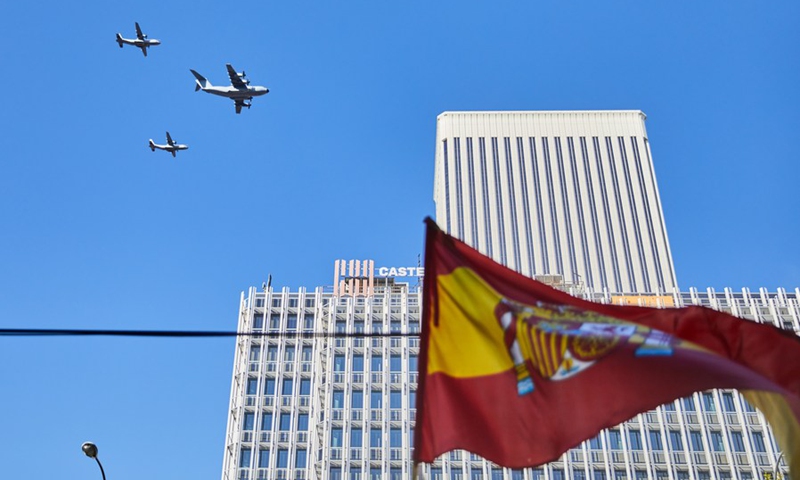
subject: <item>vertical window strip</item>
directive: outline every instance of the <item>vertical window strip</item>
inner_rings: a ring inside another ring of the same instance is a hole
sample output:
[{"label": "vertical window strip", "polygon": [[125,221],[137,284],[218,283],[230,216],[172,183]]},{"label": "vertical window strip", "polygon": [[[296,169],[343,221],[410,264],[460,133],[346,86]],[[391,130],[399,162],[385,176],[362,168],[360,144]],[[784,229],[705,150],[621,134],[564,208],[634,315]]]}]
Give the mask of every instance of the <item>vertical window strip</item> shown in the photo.
[{"label": "vertical window strip", "polygon": [[489,196],[489,185],[487,172],[486,157],[485,138],[480,136],[478,140],[482,188],[483,198],[484,228],[484,239],[486,247],[486,252],[489,257],[493,257],[493,245],[491,239],[492,226]]},{"label": "vertical window strip", "polygon": [[448,153],[447,139],[443,139],[443,155],[444,177],[444,183],[445,193],[444,197],[445,201],[445,210],[446,230],[448,234],[452,234],[451,225],[450,200],[449,185],[449,176]]},{"label": "vertical window strip", "polygon": [[593,285],[588,250],[588,244],[585,225],[586,220],[584,215],[585,211],[583,204],[583,197],[580,185],[576,160],[574,141],[573,137],[567,137],[567,142],[568,152],[572,173],[573,187],[575,195],[575,200],[577,208],[578,224],[580,231],[580,238],[582,254],[584,274],[586,278],[587,285]]},{"label": "vertical window strip", "polygon": [[516,198],[514,185],[513,166],[511,155],[511,145],[509,137],[504,137],[504,146],[505,160],[507,172],[507,180],[509,196],[509,209],[510,213],[513,239],[512,244],[512,249],[514,260],[514,264],[513,268],[517,270],[521,269],[520,247],[517,210],[516,205]]},{"label": "vertical window strip", "polygon": [[471,237],[471,241],[480,251],[477,223],[477,202],[475,184],[474,159],[473,150],[473,138],[470,137],[466,138],[468,176],[469,186],[469,190],[468,194],[469,198],[469,212]]},{"label": "vertical window strip", "polygon": [[535,263],[533,253],[532,218],[530,210],[527,175],[525,167],[524,142],[522,137],[517,137],[516,140],[521,180],[524,223],[526,233],[525,244],[530,270],[530,276],[534,275],[535,269]]},{"label": "vertical window strip", "polygon": [[538,159],[536,154],[535,137],[529,137],[529,144],[531,153],[534,188],[539,238],[540,243],[539,247],[542,254],[542,273],[549,273],[549,266],[547,240],[544,222],[544,216],[543,212],[541,180],[539,174],[538,163]]},{"label": "vertical window strip", "polygon": [[454,162],[455,166],[454,172],[455,176],[456,208],[457,238],[464,240],[464,208],[462,182],[460,137],[453,137]]},{"label": "vertical window strip", "polygon": [[569,273],[569,277],[572,278],[576,272],[577,266],[575,250],[573,226],[571,220],[571,216],[568,198],[568,192],[565,175],[564,162],[560,137],[554,137],[554,142],[556,149],[556,156],[559,178],[559,182],[561,186],[561,200],[564,213],[567,238],[566,237],[570,266],[570,271],[564,273]]},{"label": "vertical window strip", "polygon": [[500,263],[506,265],[505,225],[504,218],[503,198],[502,193],[502,184],[500,176],[500,165],[498,151],[498,144],[497,137],[492,137],[491,140],[492,158],[493,162],[495,179],[495,190],[497,206],[497,211],[499,238],[499,243]]},{"label": "vertical window strip", "polygon": [[627,152],[624,141],[624,137],[618,136],[618,143],[623,163],[624,176],[626,184],[626,188],[635,230],[636,248],[639,258],[641,272],[644,284],[645,291],[650,292],[651,288],[650,279],[647,267],[647,262],[645,254],[642,233],[634,191],[631,178]]},{"label": "vertical window strip", "polygon": [[[614,278],[614,290],[617,292],[622,292],[621,279],[619,268],[619,262],[616,248],[615,235],[612,223],[607,189],[607,185],[605,179],[605,173],[603,169],[601,149],[598,137],[592,137],[595,157],[601,188],[601,196],[603,208],[603,214],[605,221],[610,248],[612,263],[612,270]],[[602,259],[602,254],[598,256]]]},{"label": "vertical window strip", "polygon": [[[553,185],[550,157],[549,146],[546,136],[541,138],[542,147],[545,163],[546,177],[547,187],[551,216],[550,220],[553,231],[554,245],[554,251],[556,258],[556,274],[563,274],[563,268],[561,252],[560,236],[558,231],[557,212],[555,206],[555,197]],[[545,272],[549,274],[554,272]]]},{"label": "vertical window strip", "polygon": [[[605,268],[605,264],[600,237],[597,211],[595,203],[595,193],[591,173],[589,155],[585,137],[580,137],[581,152],[587,186],[587,190],[593,229],[593,234],[596,252],[595,256],[598,261],[601,285],[602,288],[607,288],[608,284],[607,273]],[[590,281],[590,286],[594,283]]]},{"label": "vertical window strip", "polygon": [[606,136],[605,141],[611,172],[611,177],[613,186],[615,203],[617,210],[617,215],[621,230],[625,266],[631,291],[637,291],[635,279],[632,270],[632,265],[627,227],[624,216],[622,201],[620,197],[619,175],[617,169],[615,156],[613,150],[613,143],[611,137]]},{"label": "vertical window strip", "polygon": [[644,179],[641,156],[639,150],[636,136],[631,136],[630,139],[635,160],[636,173],[639,180],[641,195],[644,201],[645,218],[650,242],[651,251],[655,264],[659,292],[665,292],[665,286],[662,265],[660,259],[655,233],[647,186]]},{"label": "vertical window strip", "polygon": [[656,181],[655,179],[652,161],[650,154],[649,142],[646,138],[644,139],[645,151],[647,158],[647,163],[650,167],[650,179],[651,183],[654,187],[654,196],[659,208],[659,222],[661,230],[661,236],[665,241],[665,252],[668,264],[670,267],[669,275],[671,280],[670,284],[674,288],[676,284],[676,280],[674,276],[674,271],[672,267],[673,263],[672,264],[671,254],[668,247],[665,225],[663,219],[662,210],[659,197],[657,195]]}]

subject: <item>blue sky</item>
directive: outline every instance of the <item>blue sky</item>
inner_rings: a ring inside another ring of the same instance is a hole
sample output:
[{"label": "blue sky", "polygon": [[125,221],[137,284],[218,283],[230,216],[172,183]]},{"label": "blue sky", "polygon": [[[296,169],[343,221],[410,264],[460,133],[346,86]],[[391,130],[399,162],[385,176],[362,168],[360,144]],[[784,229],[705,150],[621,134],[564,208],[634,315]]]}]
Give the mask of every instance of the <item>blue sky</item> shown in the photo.
[{"label": "blue sky", "polygon": [[[237,5],[202,1],[56,2],[0,4],[2,74],[0,80],[0,325],[6,328],[235,329],[239,292],[273,274],[275,286],[311,286],[332,284],[334,259],[373,258],[380,265],[411,265],[422,251],[422,218],[433,214],[432,189],[436,115],[447,110],[643,109],[680,287],[800,287],[798,111],[800,8],[796,2],[751,3],[556,2],[258,2]],[[82,441],[96,441],[109,479],[220,478],[234,341],[95,338],[0,338],[0,477],[46,479],[100,478],[96,465],[79,451]],[[221,85],[226,82],[225,62],[246,70],[253,83],[270,87],[271,93],[237,116],[230,101],[194,91],[190,67]],[[115,32],[132,37],[134,20],[162,43],[145,58],[134,47],[117,48]],[[165,129],[191,148],[174,159],[166,152],[149,152],[147,139],[163,142]]]}]

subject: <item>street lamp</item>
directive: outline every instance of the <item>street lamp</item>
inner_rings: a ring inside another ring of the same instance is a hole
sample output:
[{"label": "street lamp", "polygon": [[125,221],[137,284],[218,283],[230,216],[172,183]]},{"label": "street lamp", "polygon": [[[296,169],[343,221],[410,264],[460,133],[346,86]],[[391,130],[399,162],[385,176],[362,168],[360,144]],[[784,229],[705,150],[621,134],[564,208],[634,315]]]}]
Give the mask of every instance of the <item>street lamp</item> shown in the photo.
[{"label": "street lamp", "polygon": [[101,471],[102,476],[103,480],[106,480],[106,478],[103,467],[101,463],[97,457],[98,450],[96,445],[91,442],[84,442],[81,447],[82,451],[89,457],[95,459]]}]

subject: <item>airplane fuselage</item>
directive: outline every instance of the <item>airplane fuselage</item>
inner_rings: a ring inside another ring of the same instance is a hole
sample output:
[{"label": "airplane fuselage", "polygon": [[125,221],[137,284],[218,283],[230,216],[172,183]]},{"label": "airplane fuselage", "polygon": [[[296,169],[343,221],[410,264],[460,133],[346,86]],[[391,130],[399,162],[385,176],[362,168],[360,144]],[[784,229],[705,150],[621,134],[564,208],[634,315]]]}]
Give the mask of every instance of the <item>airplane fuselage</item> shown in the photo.
[{"label": "airplane fuselage", "polygon": [[156,39],[127,39],[120,36],[119,39],[122,43],[135,46],[141,48],[145,48],[151,46],[159,45],[162,43]]},{"label": "airplane fuselage", "polygon": [[259,96],[269,93],[269,88],[258,86],[253,86],[242,89],[231,86],[224,87],[220,86],[212,86],[201,89],[204,91],[216,95],[234,99],[249,99],[253,97]]},{"label": "airplane fuselage", "polygon": [[157,149],[164,150],[169,152],[173,152],[183,150],[187,150],[188,146],[184,144],[164,145],[157,144],[153,143],[153,147]]}]

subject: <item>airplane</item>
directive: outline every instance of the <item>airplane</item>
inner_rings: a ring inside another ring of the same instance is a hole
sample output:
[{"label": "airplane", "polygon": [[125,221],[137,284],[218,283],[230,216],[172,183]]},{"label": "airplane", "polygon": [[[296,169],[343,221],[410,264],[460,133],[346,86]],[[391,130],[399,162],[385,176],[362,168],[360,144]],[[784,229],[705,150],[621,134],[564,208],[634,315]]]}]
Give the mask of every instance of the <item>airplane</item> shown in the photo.
[{"label": "airplane", "polygon": [[122,48],[124,43],[141,48],[145,58],[147,55],[147,48],[154,45],[160,45],[161,41],[154,39],[148,39],[146,35],[143,34],[137,21],[135,24],[137,39],[129,39],[123,38],[118,32],[116,35],[116,40],[120,48]]},{"label": "airplane", "polygon": [[164,150],[170,152],[174,158],[176,155],[176,151],[188,149],[188,146],[184,144],[177,144],[171,137],[168,131],[166,133],[167,144],[163,145],[155,144],[151,138],[149,141],[149,147],[154,153],[156,149]]},{"label": "airplane", "polygon": [[250,86],[250,81],[246,78],[244,70],[240,73],[235,71],[231,64],[226,64],[227,71],[231,82],[231,86],[224,87],[214,86],[204,77],[194,70],[189,69],[196,79],[196,86],[195,91],[202,90],[205,92],[229,98],[235,102],[236,113],[240,115],[242,107],[250,108],[253,97],[263,95],[269,93],[269,89],[261,86]]}]

